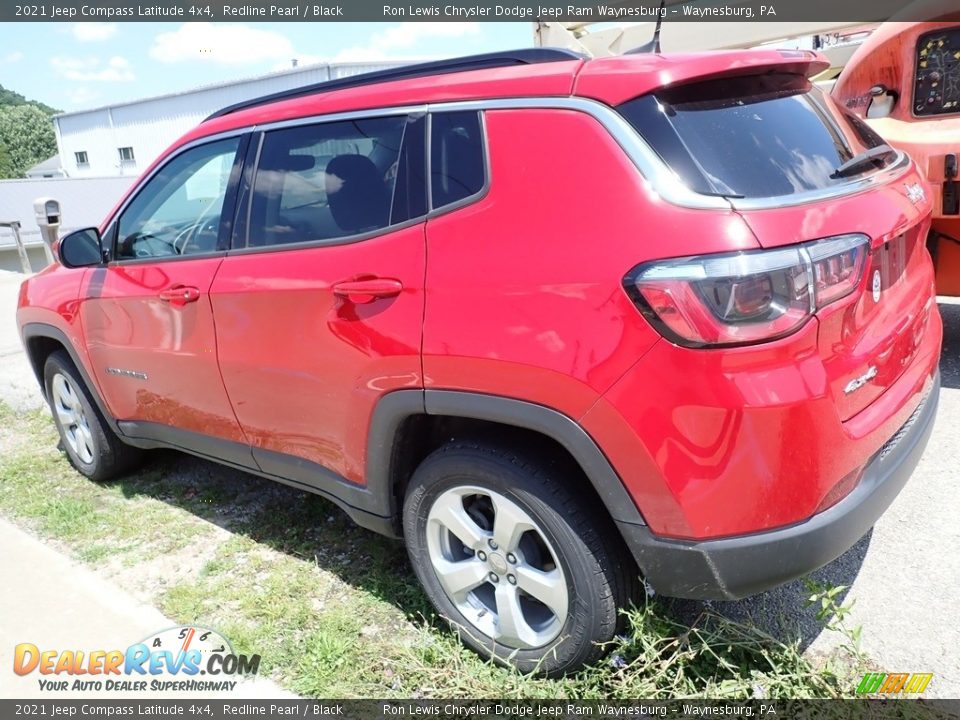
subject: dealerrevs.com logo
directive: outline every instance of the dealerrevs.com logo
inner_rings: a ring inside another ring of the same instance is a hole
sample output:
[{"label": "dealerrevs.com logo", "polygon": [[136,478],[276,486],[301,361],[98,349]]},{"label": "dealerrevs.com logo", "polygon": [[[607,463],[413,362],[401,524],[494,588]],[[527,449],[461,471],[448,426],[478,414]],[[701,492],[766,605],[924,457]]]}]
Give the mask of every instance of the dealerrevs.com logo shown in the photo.
[{"label": "dealerrevs.com logo", "polygon": [[161,691],[232,691],[240,679],[256,675],[259,667],[261,656],[237,654],[224,636],[214,630],[193,626],[178,626],[163,630],[123,649],[108,650],[42,649],[31,643],[21,643],[15,646],[13,669],[17,675],[26,676],[36,673],[40,691],[114,691],[118,692]]}]

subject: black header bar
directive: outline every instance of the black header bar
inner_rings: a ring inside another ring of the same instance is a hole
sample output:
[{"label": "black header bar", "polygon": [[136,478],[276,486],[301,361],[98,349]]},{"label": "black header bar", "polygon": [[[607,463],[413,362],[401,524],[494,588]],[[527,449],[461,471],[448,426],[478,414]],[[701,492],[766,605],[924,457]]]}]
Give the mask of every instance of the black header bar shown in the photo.
[{"label": "black header bar", "polygon": [[[123,0],[41,0],[37,2],[5,2],[0,5],[0,22],[85,22],[219,21],[224,22],[286,21],[290,22],[381,21],[485,21],[643,22],[656,20],[659,10],[659,0],[559,0],[347,0],[273,0],[267,3],[260,0],[146,0],[142,3]],[[879,22],[889,20],[928,20],[930,2],[897,0],[762,0],[667,0],[664,22]]]}]

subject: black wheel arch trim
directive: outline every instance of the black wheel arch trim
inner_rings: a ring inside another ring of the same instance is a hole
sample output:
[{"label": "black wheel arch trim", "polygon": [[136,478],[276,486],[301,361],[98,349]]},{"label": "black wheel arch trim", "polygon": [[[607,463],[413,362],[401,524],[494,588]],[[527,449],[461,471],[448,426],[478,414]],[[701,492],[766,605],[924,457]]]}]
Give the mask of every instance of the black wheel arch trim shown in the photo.
[{"label": "black wheel arch trim", "polygon": [[[393,468],[400,450],[400,428],[403,422],[417,415],[448,416],[482,420],[531,430],[554,440],[567,450],[578,464],[617,524],[646,525],[645,521],[613,467],[592,438],[576,421],[557,411],[531,402],[487,394],[447,390],[400,390],[385,394],[377,404],[369,427],[364,488],[355,486],[324,469],[296,458],[271,454],[269,472],[253,463],[239,461],[238,452],[223,453],[224,448],[198,447],[199,436],[187,440],[173,428],[152,427],[153,432],[143,432],[152,423],[118,423],[107,408],[68,337],[57,327],[44,323],[26,323],[22,329],[22,336],[32,366],[43,389],[42,368],[38,368],[29,350],[29,340],[40,336],[54,340],[66,350],[110,428],[129,444],[142,447],[167,447],[176,448],[325,495],[346,510],[359,524],[386,535],[399,536],[400,498],[395,497]],[[277,474],[286,464],[284,475],[294,476],[285,478]],[[339,497],[346,488],[349,498]]]},{"label": "black wheel arch trim", "polygon": [[34,358],[30,348],[30,341],[36,338],[45,338],[53,340],[62,346],[69,356],[74,366],[80,375],[88,391],[93,398],[101,415],[113,431],[122,438],[123,434],[120,430],[117,423],[109,411],[100,395],[98,387],[88,374],[77,352],[69,338],[61,329],[46,323],[33,322],[24,324],[21,330],[21,334],[26,354],[37,379],[45,399],[49,401],[46,395],[42,364],[38,365]]},{"label": "black wheel arch trim", "polygon": [[534,431],[554,440],[567,450],[580,467],[602,501],[613,520],[619,524],[646,525],[643,517],[619,476],[591,436],[574,420],[562,413],[538,404],[501,396],[461,391],[430,390],[398,390],[385,395],[377,404],[371,423],[368,440],[366,479],[371,496],[389,503],[379,514],[399,517],[400,498],[395,498],[393,470],[401,439],[398,431],[405,420],[416,415],[447,416],[487,421]]}]

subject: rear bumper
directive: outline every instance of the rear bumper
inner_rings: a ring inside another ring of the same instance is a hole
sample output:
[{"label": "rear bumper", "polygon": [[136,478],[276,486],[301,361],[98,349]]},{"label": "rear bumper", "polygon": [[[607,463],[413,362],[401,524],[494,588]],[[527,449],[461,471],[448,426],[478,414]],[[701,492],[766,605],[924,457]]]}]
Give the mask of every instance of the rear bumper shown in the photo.
[{"label": "rear bumper", "polygon": [[647,581],[658,593],[673,597],[735,600],[766,590],[805,575],[839,557],[865,535],[902,489],[918,463],[932,432],[939,399],[940,377],[937,370],[929,393],[904,425],[870,460],[859,484],[851,493],[835,505],[798,524],[766,532],[705,541],[682,541],[656,537],[647,526],[617,523]]}]

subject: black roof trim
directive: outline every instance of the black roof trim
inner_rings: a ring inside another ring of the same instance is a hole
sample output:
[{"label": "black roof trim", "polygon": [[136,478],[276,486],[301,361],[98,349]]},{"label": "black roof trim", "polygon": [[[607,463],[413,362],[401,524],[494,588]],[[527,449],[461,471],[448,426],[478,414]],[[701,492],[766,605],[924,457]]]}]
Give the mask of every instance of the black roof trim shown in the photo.
[{"label": "black roof trim", "polygon": [[315,94],[404,79],[483,69],[584,59],[584,55],[562,48],[531,48],[504,52],[480,54],[446,60],[434,61],[378,71],[313,84],[267,95],[226,107],[208,116],[205,121],[264,104]]}]

